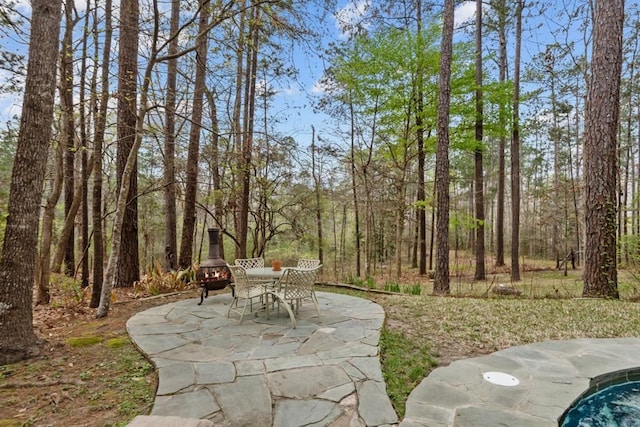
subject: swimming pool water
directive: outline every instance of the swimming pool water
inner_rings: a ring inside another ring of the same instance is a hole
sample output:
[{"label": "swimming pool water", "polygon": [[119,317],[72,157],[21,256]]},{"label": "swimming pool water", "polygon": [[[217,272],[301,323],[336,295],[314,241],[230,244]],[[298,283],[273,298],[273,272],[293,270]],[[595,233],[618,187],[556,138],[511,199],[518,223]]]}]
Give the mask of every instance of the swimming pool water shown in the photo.
[{"label": "swimming pool water", "polygon": [[565,413],[561,427],[640,427],[640,381],[631,381],[610,386],[584,397],[578,401]]}]

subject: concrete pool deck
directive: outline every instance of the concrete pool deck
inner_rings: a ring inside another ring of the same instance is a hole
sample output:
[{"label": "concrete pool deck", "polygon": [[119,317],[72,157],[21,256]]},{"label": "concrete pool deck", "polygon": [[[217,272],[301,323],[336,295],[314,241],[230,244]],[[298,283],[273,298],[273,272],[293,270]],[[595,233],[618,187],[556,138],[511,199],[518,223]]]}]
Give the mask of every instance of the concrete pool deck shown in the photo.
[{"label": "concrete pool deck", "polygon": [[[619,338],[615,339],[582,339],[542,342],[509,348],[484,356],[456,361],[447,366],[433,370],[410,395],[407,401],[405,417],[401,423],[401,427],[425,426],[434,427],[448,426],[459,427],[503,426],[522,427],[541,427],[558,426],[558,420],[564,412],[589,386],[592,378],[611,372],[640,366],[640,338]],[[498,372],[514,377],[520,382],[516,385],[497,385],[483,379],[486,372]]]},{"label": "concrete pool deck", "polygon": [[[388,398],[379,360],[379,339],[385,316],[383,308],[367,299],[318,291],[322,320],[317,319],[313,303],[300,307],[298,328],[292,329],[285,310],[267,320],[262,312],[259,316],[247,315],[241,325],[235,316],[225,317],[231,294],[213,295],[198,307],[198,299],[186,300],[150,309],[135,315],[126,324],[133,342],[152,360],[158,371],[159,383],[151,415],[136,417],[130,427],[291,426],[327,426],[338,427],[385,426],[520,427],[557,426],[557,420],[579,395],[588,389],[591,378],[610,372],[640,366],[640,338],[604,339],[583,339],[537,343],[505,349],[489,355],[456,361],[431,372],[408,397],[404,420],[399,420]],[[483,379],[487,371],[517,379],[519,384],[497,385]]]}]

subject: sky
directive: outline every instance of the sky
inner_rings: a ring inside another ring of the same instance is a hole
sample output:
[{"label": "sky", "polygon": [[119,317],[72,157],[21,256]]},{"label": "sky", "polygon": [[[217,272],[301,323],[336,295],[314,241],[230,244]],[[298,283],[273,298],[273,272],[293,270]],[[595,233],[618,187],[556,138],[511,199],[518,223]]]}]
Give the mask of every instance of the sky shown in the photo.
[{"label": "sky", "polygon": [[[318,82],[324,72],[324,65],[319,58],[312,55],[298,53],[292,57],[301,74],[297,82],[287,87],[280,87],[278,95],[281,99],[275,103],[281,105],[281,110],[291,108],[292,114],[285,115],[286,119],[279,130],[295,138],[309,139],[311,134],[311,126],[315,125],[317,129],[326,117],[320,113],[314,113],[309,96],[317,96],[322,89]],[[326,23],[329,36],[339,40],[347,37],[342,24],[358,22],[367,8],[369,0],[342,1],[333,15],[328,17]],[[5,122],[12,117],[20,114],[21,106],[21,100],[14,95],[6,94],[0,94],[0,126],[5,127]],[[456,25],[464,22],[473,17],[475,13],[475,1],[465,1],[456,9]],[[3,46],[19,52],[25,53],[27,48],[26,44],[19,44],[5,38]],[[26,0],[18,0],[18,11],[26,16],[30,15],[30,2]],[[86,0],[75,0],[76,7],[80,12],[86,8]],[[0,70],[0,79],[5,79],[9,71]]]}]

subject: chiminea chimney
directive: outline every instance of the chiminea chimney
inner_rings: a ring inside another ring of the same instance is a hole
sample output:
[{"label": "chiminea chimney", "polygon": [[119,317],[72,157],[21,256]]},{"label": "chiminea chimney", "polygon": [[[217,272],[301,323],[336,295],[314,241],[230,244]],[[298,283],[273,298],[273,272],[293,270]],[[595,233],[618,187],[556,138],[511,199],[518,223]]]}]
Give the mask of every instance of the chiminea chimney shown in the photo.
[{"label": "chiminea chimney", "polygon": [[208,228],[209,240],[209,250],[208,259],[220,259],[219,236],[219,230],[216,228]]}]

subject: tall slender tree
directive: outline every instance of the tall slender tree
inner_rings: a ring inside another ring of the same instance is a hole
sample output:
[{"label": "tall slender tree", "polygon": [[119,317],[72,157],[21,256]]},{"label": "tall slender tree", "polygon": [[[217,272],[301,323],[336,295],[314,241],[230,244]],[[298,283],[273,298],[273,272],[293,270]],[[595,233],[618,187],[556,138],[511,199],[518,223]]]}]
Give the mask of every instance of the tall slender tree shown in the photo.
[{"label": "tall slender tree", "polygon": [[424,52],[422,32],[423,28],[422,9],[422,0],[417,0],[417,7],[416,20],[418,43],[418,63],[416,73],[416,91],[415,95],[416,109],[416,133],[418,165],[417,194],[418,207],[417,218],[418,224],[419,274],[424,275],[427,271],[426,217],[426,206],[425,202],[426,198],[425,181],[425,140],[424,117],[425,113],[424,102]]},{"label": "tall slender tree", "polygon": [[248,22],[248,31],[247,44],[245,52],[243,106],[241,143],[240,150],[241,177],[240,182],[240,207],[238,213],[238,238],[246,254],[247,246],[249,210],[251,190],[252,162],[254,143],[253,137],[256,86],[259,46],[260,48],[261,14],[259,2],[255,0],[250,0],[250,18]]},{"label": "tall slender tree", "polygon": [[[235,83],[234,100],[231,124],[231,132],[235,149],[235,155],[237,159],[238,171],[239,175],[243,175],[247,167],[243,159],[242,144],[243,129],[241,120],[242,106],[242,95],[244,68],[244,59],[246,32],[247,10],[244,7],[240,12],[238,27],[238,39],[236,45]],[[235,258],[246,258],[247,254],[247,226],[243,209],[244,206],[242,188],[242,177],[236,181],[236,188],[234,192],[234,202],[236,211],[236,215],[234,215],[235,231],[237,242],[235,253]],[[247,220],[248,218],[248,207],[247,209]]]},{"label": "tall slender tree", "polygon": [[[80,140],[81,172],[81,196],[82,200],[81,213],[81,240],[79,246],[81,257],[81,287],[84,288],[89,286],[90,269],[89,264],[89,248],[90,244],[89,229],[89,203],[88,194],[89,190],[88,137],[88,128],[90,125],[91,114],[86,113],[92,109],[86,105],[88,69],[88,47],[90,30],[91,6],[91,1],[87,0],[83,29],[82,47],[79,90],[79,118]],[[94,69],[90,77],[93,82],[92,88],[95,88],[96,71]],[[96,99],[92,95],[91,98]]]},{"label": "tall slender tree", "polygon": [[585,164],[585,225],[586,231],[583,296],[619,298],[617,285],[616,227],[618,155],[617,139],[619,122],[620,85],[622,62],[622,44],[624,13],[624,0],[595,1],[591,71],[587,89],[584,154]]},{"label": "tall slender tree", "polygon": [[[502,132],[499,137],[498,158],[498,172],[497,195],[496,218],[496,258],[495,265],[499,267],[505,265],[504,256],[504,222],[505,200],[505,166],[506,136]],[[491,5],[497,16],[497,28],[499,44],[499,63],[498,78],[500,86],[506,82],[507,59],[507,45],[506,41],[507,11],[506,0],[497,0]],[[505,112],[505,105],[501,103],[499,113],[499,120],[501,124],[506,123]]]},{"label": "tall slender tree", "polygon": [[175,142],[176,138],[175,131],[177,75],[178,67],[178,59],[176,55],[179,47],[177,33],[179,28],[180,10],[180,0],[172,0],[171,8],[170,34],[172,38],[169,44],[168,53],[170,57],[167,67],[167,87],[165,107],[164,176],[165,222],[165,270],[177,269],[177,227],[175,155]]},{"label": "tall slender tree", "polygon": [[317,149],[315,141],[316,140],[315,127],[312,125],[311,162],[312,160],[312,176],[314,181],[315,207],[315,211],[317,231],[318,251],[318,258],[322,264],[324,260],[324,245],[323,230],[322,226],[323,222],[322,213],[322,194],[321,174],[318,170],[316,159],[316,155]]},{"label": "tall slender tree", "polygon": [[556,263],[556,269],[560,268],[560,246],[559,241],[561,208],[560,199],[560,147],[563,143],[561,140],[561,133],[559,128],[558,105],[556,86],[557,77],[555,68],[556,60],[556,45],[548,45],[545,54],[545,70],[548,75],[550,85],[552,122],[551,137],[553,141],[553,215],[551,219],[552,223],[552,248]]},{"label": "tall slender tree", "polygon": [[36,267],[36,273],[35,284],[37,288],[35,305],[45,305],[50,303],[50,289],[49,285],[51,273],[51,247],[56,206],[62,192],[63,176],[63,154],[64,146],[59,142],[54,142],[52,149],[54,154],[53,167],[53,179],[50,184],[50,187],[42,213],[41,230],[38,260]]},{"label": "tall slender tree", "polygon": [[[95,128],[93,146],[96,172],[93,177],[92,204],[93,248],[93,274],[92,295],[90,303],[90,308],[97,308],[100,302],[100,298],[104,276],[104,244],[102,210],[102,189],[103,185],[102,162],[102,155],[106,126],[106,120],[109,96],[109,79],[110,57],[112,38],[112,0],[105,0],[104,9],[104,37],[100,81],[101,88],[99,96],[99,103],[95,121]],[[97,25],[98,20],[94,18],[94,25]],[[95,45],[97,50],[98,44],[96,40]],[[94,34],[99,34],[96,28]]]},{"label": "tall slender tree", "polygon": [[356,184],[357,173],[356,156],[356,128],[354,106],[352,98],[353,94],[351,89],[349,89],[349,97],[348,101],[350,130],[349,135],[350,144],[349,157],[350,169],[351,189],[353,197],[354,209],[354,229],[356,265],[356,277],[361,277],[362,269],[362,264],[361,255],[362,251],[361,215],[361,205],[358,194],[358,188]]},{"label": "tall slender tree", "polygon": [[520,136],[519,132],[520,122],[519,103],[520,105],[520,67],[521,53],[522,31],[522,17],[524,5],[524,0],[518,0],[516,7],[516,23],[514,75],[513,116],[511,148],[511,168],[512,222],[511,247],[511,279],[513,282],[520,281],[519,255],[520,235]]},{"label": "tall slender tree", "polygon": [[482,31],[483,17],[482,10],[483,4],[482,0],[476,0],[476,15],[475,44],[476,48],[475,55],[475,81],[476,85],[475,96],[476,109],[475,126],[475,139],[474,162],[475,166],[474,193],[476,227],[475,254],[476,261],[474,279],[477,280],[485,280],[485,239],[484,184],[483,175],[484,171],[483,162],[483,88],[482,45]]},{"label": "tall slender tree", "polygon": [[[138,50],[139,28],[139,7],[138,0],[120,0],[120,31],[118,57],[118,97],[117,130],[118,139],[117,150],[117,174],[118,188],[122,187],[121,182],[128,157],[132,151],[136,136],[137,108]],[[115,286],[120,287],[131,287],[135,281],[139,280],[138,226],[137,161],[133,164],[134,170],[130,177],[127,207],[124,218],[121,247],[122,256],[118,257],[118,265]]]},{"label": "tall slender tree", "polygon": [[[73,62],[74,58],[73,35],[76,20],[74,16],[75,9],[74,0],[66,0],[64,4],[64,12],[65,30],[61,46],[60,73],[60,83],[59,87],[62,113],[62,137],[65,148],[64,153],[64,209],[66,218],[72,214],[75,219],[75,213],[72,213],[72,205],[74,200],[75,184],[75,155],[76,151],[75,142],[74,98],[74,83]],[[64,272],[68,275],[73,275],[75,267],[75,234],[72,226],[63,244],[64,252]]]},{"label": "tall slender tree", "polygon": [[449,147],[449,122],[451,87],[450,83],[451,77],[451,67],[453,52],[454,0],[445,0],[444,7],[440,67],[437,129],[438,143],[436,158],[437,223],[436,230],[436,265],[433,291],[437,294],[446,294],[450,293],[449,276],[449,157],[448,153]]},{"label": "tall slender tree", "polygon": [[31,356],[38,352],[38,339],[33,328],[32,299],[39,216],[48,149],[52,134],[55,83],[62,0],[32,0],[31,31],[25,88],[19,134],[11,180],[7,222],[0,262],[0,322],[2,329],[0,336],[0,365],[8,364]]},{"label": "tall slender tree", "polygon": [[196,40],[196,72],[193,97],[191,124],[189,135],[189,143],[186,170],[186,180],[183,225],[179,261],[180,267],[184,269],[190,267],[193,261],[192,256],[193,238],[195,229],[196,209],[195,210],[197,189],[200,143],[200,138],[202,126],[203,104],[206,72],[208,36],[207,28],[209,24],[209,0],[199,0],[200,10],[198,36]]}]

